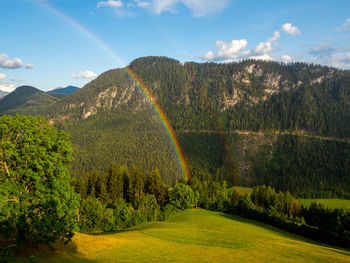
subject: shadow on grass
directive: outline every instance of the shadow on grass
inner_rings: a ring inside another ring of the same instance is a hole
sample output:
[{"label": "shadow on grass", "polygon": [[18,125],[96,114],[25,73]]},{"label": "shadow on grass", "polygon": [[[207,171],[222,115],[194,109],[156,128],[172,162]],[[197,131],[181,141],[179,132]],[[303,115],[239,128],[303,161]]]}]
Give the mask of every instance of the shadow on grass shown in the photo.
[{"label": "shadow on grass", "polygon": [[11,255],[8,262],[31,262],[35,263],[44,262],[48,262],[52,263],[57,262],[85,262],[90,263],[97,262],[88,259],[83,255],[77,251],[77,247],[72,241],[66,245],[62,241],[61,243],[55,244],[50,247],[50,246],[43,244],[36,245],[33,243],[24,248],[16,248],[11,251]]},{"label": "shadow on grass", "polygon": [[226,214],[224,213],[220,213],[222,217],[236,221],[249,224],[266,229],[267,229],[273,232],[279,236],[290,239],[293,241],[298,241],[319,246],[331,251],[344,255],[349,256],[350,258],[350,249],[334,246],[315,241],[311,239],[292,233],[287,231],[268,224],[250,219],[244,218],[237,215]]}]

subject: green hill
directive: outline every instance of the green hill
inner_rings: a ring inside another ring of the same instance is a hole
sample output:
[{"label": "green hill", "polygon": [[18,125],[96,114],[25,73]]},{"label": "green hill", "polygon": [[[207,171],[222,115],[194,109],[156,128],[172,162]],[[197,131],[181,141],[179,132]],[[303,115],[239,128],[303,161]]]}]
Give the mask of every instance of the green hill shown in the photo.
[{"label": "green hill", "polygon": [[0,101],[0,115],[7,114],[11,114],[13,115],[17,113],[22,114],[36,114],[41,112],[39,109],[55,102],[60,98],[58,98],[50,95],[33,87],[29,86],[21,86],[9,94]]},{"label": "green hill", "polygon": [[309,263],[316,262],[350,262],[350,250],[326,246],[258,222],[220,213],[197,209],[186,210],[175,215],[168,221],[143,224],[129,229],[124,232],[116,233],[88,235],[77,233],[73,238],[73,242],[66,248],[61,248],[55,251],[40,249],[35,252],[29,250],[28,255],[34,254],[39,262],[163,262],[305,262]]}]

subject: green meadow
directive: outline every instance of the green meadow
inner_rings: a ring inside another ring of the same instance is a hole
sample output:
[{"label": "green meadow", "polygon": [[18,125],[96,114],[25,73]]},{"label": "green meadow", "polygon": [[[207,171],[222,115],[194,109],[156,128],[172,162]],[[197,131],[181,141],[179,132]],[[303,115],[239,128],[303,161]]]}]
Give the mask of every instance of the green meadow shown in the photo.
[{"label": "green meadow", "polygon": [[320,203],[324,205],[326,207],[335,209],[336,208],[346,208],[350,209],[350,200],[342,199],[299,199],[302,205],[308,207],[310,206],[312,202]]},{"label": "green meadow", "polygon": [[[199,209],[193,209],[180,212],[171,217],[168,221],[147,223],[133,227],[125,231],[117,233],[91,235],[76,233],[71,243],[65,248],[59,248],[53,252],[48,249],[37,249],[35,253],[36,262],[138,262],[309,262],[350,262],[350,250],[326,246],[261,223],[226,214]],[[29,251],[33,255],[33,250]]]}]

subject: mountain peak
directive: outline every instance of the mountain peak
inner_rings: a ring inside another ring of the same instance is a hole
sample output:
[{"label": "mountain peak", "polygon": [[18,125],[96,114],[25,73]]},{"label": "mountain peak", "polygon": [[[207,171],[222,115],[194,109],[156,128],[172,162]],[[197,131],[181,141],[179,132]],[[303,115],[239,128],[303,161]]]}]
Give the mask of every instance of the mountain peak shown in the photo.
[{"label": "mountain peak", "polygon": [[46,92],[49,93],[57,93],[69,95],[73,93],[79,89],[78,87],[72,86],[70,85],[66,87],[58,87],[53,90]]}]

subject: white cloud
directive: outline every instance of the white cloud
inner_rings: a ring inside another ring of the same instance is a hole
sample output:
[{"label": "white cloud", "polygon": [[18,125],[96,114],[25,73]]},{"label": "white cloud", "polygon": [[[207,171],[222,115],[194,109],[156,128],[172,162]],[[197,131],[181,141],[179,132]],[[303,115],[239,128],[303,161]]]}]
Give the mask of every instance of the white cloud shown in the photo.
[{"label": "white cloud", "polygon": [[28,69],[33,69],[36,67],[32,64],[26,64],[25,68]]},{"label": "white cloud", "polygon": [[268,41],[273,42],[280,38],[280,31],[278,30],[276,31],[275,31],[273,35]]},{"label": "white cloud", "polygon": [[282,55],[281,58],[281,60],[286,63],[290,62],[292,60],[291,56],[284,54],[286,55]]},{"label": "white cloud", "polygon": [[4,83],[0,83],[0,90],[7,92],[11,92],[16,89],[16,86],[12,84]]},{"label": "white cloud", "polygon": [[[301,31],[296,27],[289,23],[285,23],[279,30],[275,31],[271,37],[264,42],[260,42],[257,46],[249,50],[245,50],[248,44],[247,40],[243,39],[239,40],[232,40],[232,42],[218,41],[215,42],[215,47],[219,48],[216,52],[208,51],[205,55],[200,58],[203,60],[208,61],[212,60],[217,61],[230,61],[239,59],[248,58],[264,60],[271,60],[275,57],[278,59],[283,59],[280,55],[272,54],[275,50],[274,46],[278,45],[277,41],[281,36],[281,32],[285,32],[285,33],[293,36],[301,33]],[[287,58],[288,54],[283,57],[288,60]]]},{"label": "white cloud", "polygon": [[342,52],[334,54],[329,58],[328,64],[334,67],[345,69],[350,69],[350,52]]},{"label": "white cloud", "polygon": [[310,47],[306,52],[302,52],[298,55],[299,59],[303,59],[311,63],[321,64],[343,69],[350,69],[350,45],[346,46],[342,46],[336,45],[329,43],[321,43]]},{"label": "white cloud", "polygon": [[260,42],[252,51],[253,54],[264,54],[269,52],[272,51],[272,42],[270,41],[266,41],[268,42]]},{"label": "white cloud", "polygon": [[12,80],[10,81],[20,82],[24,81],[20,78],[14,77],[10,79]]},{"label": "white cloud", "polygon": [[150,2],[139,2],[138,1],[137,6],[141,8],[146,8],[150,7],[151,3],[150,5]]},{"label": "white cloud", "polygon": [[172,0],[152,0],[152,7],[155,13],[159,14],[163,12],[175,12],[177,5],[181,4],[185,6],[190,9],[195,17],[200,17],[213,14],[221,11],[228,5],[229,1],[227,0]]},{"label": "white cloud", "polygon": [[301,33],[301,32],[298,27],[294,26],[293,27],[291,23],[286,23],[282,25],[282,30],[286,33],[294,36],[296,35],[300,35]]},{"label": "white cloud", "polygon": [[256,56],[250,56],[249,59],[262,60],[268,61],[272,61],[274,60],[270,55],[266,54],[262,55]]},{"label": "white cloud", "polygon": [[7,75],[0,73],[0,80],[2,80],[6,78],[7,76]]},{"label": "white cloud", "polygon": [[248,42],[244,39],[239,39],[241,40],[233,40],[230,42],[220,41],[216,41],[215,46],[219,48],[219,51],[215,54],[215,58],[227,60],[228,59],[234,59],[238,58],[239,53],[247,47]]},{"label": "white cloud", "polygon": [[81,79],[86,79],[93,78],[97,76],[97,74],[91,71],[87,70],[88,71],[81,72],[77,74],[73,74],[72,72],[71,76],[72,78]]},{"label": "white cloud", "polygon": [[350,29],[350,18],[348,18],[342,25],[337,28],[336,27],[336,31],[342,32],[343,31],[349,31]]},{"label": "white cloud", "polygon": [[23,63],[21,59],[17,58],[13,59],[14,60],[9,60],[7,54],[0,54],[0,67],[3,68],[13,69],[23,67]]},{"label": "white cloud", "polygon": [[109,7],[118,8],[123,7],[123,5],[122,1],[118,0],[118,1],[113,0],[110,0],[106,1],[102,1],[98,2],[97,6],[98,8],[103,7]]},{"label": "white cloud", "polygon": [[207,60],[213,60],[214,59],[214,55],[212,51],[208,51],[202,58],[202,59]]}]

